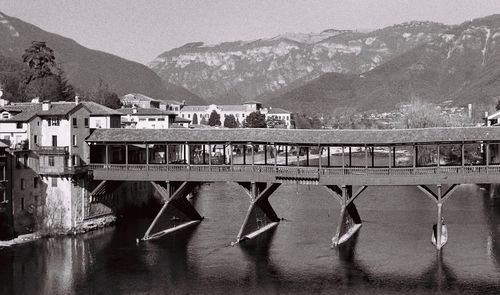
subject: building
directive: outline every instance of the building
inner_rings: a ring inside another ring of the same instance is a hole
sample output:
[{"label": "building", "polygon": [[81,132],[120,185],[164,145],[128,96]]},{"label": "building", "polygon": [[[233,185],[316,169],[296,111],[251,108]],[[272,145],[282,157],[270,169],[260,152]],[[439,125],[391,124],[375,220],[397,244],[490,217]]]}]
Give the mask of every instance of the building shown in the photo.
[{"label": "building", "polygon": [[220,115],[221,124],[224,124],[224,119],[228,116],[233,115],[238,123],[242,125],[248,115],[253,112],[258,111],[267,116],[265,118],[274,117],[284,121],[285,128],[290,128],[291,124],[291,112],[281,109],[263,108],[262,103],[255,101],[248,101],[241,105],[217,105],[213,104],[205,106],[185,106],[181,108],[180,117],[186,119],[191,120],[191,124],[198,124],[202,121],[208,121],[210,114],[214,111]]},{"label": "building", "polygon": [[94,102],[88,102],[86,101],[81,103],[90,111],[90,119],[89,123],[90,129],[103,128],[121,128],[121,119],[122,113],[115,110],[99,104]]},{"label": "building", "polygon": [[122,96],[120,99],[122,105],[128,108],[134,107],[143,108],[155,108],[174,112],[179,113],[182,107],[184,106],[185,102],[180,102],[173,100],[167,100],[155,99],[142,94],[136,93],[133,93]]},{"label": "building", "polygon": [[274,118],[280,120],[282,120],[287,129],[290,129],[291,125],[291,112],[288,111],[280,108],[271,108],[271,107],[267,110],[268,111],[264,113],[266,117],[266,120],[270,118]]},{"label": "building", "polygon": [[122,127],[127,128],[150,129],[163,129],[170,128],[175,121],[177,114],[173,112],[160,109],[156,108],[143,108],[134,107],[130,108],[123,108],[116,110],[121,113],[121,121]]}]

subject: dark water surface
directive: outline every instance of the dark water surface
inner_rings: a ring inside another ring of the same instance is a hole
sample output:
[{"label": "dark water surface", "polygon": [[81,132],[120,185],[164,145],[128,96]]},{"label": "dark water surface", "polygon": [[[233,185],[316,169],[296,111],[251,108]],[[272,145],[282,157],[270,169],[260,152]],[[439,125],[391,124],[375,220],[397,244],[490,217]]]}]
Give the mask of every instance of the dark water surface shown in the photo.
[{"label": "dark water surface", "polygon": [[348,294],[449,293],[463,293],[500,294],[500,199],[492,200],[487,192],[474,185],[462,185],[443,206],[449,234],[448,242],[440,256],[430,242],[432,226],[436,219],[436,205],[415,187],[370,187],[357,199],[356,204],[364,223],[359,233],[349,244],[333,250],[330,245],[338,221],[339,205],[322,187],[289,185],[281,186],[270,200],[279,216],[285,218],[275,230],[238,246],[229,246],[235,239],[249,204],[249,198],[237,185],[229,183],[204,185],[195,200],[195,206],[206,219],[199,225],[156,241],[136,245],[135,238],[142,236],[150,220],[134,220],[81,236],[49,239],[0,251],[0,294],[174,294],[304,293]]}]

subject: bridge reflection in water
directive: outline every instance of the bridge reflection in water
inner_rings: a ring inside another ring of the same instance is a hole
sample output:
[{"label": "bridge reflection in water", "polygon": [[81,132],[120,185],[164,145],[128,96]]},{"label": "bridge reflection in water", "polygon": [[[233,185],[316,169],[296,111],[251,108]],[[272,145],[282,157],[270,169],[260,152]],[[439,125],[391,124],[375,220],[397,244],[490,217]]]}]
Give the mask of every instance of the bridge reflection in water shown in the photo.
[{"label": "bridge reflection in water", "polygon": [[[156,238],[189,225],[200,222],[203,218],[187,200],[187,196],[201,183],[224,181],[233,181],[245,188],[251,200],[250,205],[237,238],[238,242],[251,238],[277,225],[280,220],[268,200],[274,191],[283,183],[292,183],[323,186],[341,205],[338,227],[332,241],[333,246],[344,243],[358,231],[361,225],[361,220],[354,202],[368,186],[395,185],[415,185],[437,205],[437,223],[436,246],[439,251],[446,241],[441,241],[443,205],[459,184],[476,183],[500,183],[500,158],[498,154],[500,139],[500,128],[490,127],[469,127],[465,128],[442,128],[391,130],[291,130],[269,129],[169,129],[165,130],[129,129],[97,129],[87,139],[90,149],[90,161],[89,168],[95,180],[101,181],[92,193],[94,200],[111,193],[122,181],[150,181],[166,202],[144,235],[143,240]],[[155,230],[160,216],[169,208],[182,213],[181,223],[170,228]]]}]

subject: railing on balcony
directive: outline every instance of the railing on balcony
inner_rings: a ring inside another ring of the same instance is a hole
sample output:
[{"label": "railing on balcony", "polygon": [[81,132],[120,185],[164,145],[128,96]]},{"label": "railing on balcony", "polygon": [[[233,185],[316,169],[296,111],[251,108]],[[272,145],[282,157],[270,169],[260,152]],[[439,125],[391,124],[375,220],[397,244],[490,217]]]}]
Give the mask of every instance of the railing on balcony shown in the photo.
[{"label": "railing on balcony", "polygon": [[73,166],[69,167],[65,166],[49,166],[41,165],[39,169],[38,173],[44,175],[68,175],[84,173],[88,170],[88,166],[84,165],[78,166]]},{"label": "railing on balcony", "polygon": [[67,154],[69,151],[69,147],[67,146],[36,146],[35,145],[34,150],[41,154]]}]

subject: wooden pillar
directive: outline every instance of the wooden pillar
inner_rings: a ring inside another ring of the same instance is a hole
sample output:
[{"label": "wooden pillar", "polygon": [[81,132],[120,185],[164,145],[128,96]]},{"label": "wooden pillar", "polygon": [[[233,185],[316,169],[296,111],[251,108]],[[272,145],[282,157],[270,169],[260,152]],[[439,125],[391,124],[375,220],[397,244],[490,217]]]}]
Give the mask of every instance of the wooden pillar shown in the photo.
[{"label": "wooden pillar", "polygon": [[205,159],[206,151],[206,147],[205,149],[206,145],[204,143],[202,146],[202,152],[203,162],[202,162],[204,166],[206,163]]},{"label": "wooden pillar", "polygon": [[393,163],[393,167],[396,167],[396,148],[394,145],[392,149],[393,157],[392,156]]},{"label": "wooden pillar", "polygon": [[464,167],[465,165],[465,146],[463,142],[461,145],[461,166]]},{"label": "wooden pillar", "polygon": [[345,156],[344,147],[342,144],[342,168],[345,169]]},{"label": "wooden pillar", "polygon": [[321,147],[322,146],[318,145],[318,166],[320,170],[322,165],[322,160]]},{"label": "wooden pillar", "polygon": [[352,148],[353,147],[349,146],[349,167],[352,167]]},{"label": "wooden pillar", "polygon": [[485,157],[486,157],[485,161],[485,165],[488,166],[489,166],[490,158],[489,143],[485,143]]},{"label": "wooden pillar", "polygon": [[415,144],[415,167],[418,167],[418,145]]},{"label": "wooden pillar", "polygon": [[105,144],[105,162],[106,164],[110,164],[109,153],[109,145],[107,144]]},{"label": "wooden pillar", "polygon": [[413,149],[412,158],[413,156],[412,162],[413,162],[412,164],[413,168],[416,168],[417,151],[416,145],[414,144],[412,145]]},{"label": "wooden pillar", "polygon": [[165,158],[166,164],[168,167],[169,163],[169,147],[168,142],[165,146]]},{"label": "wooden pillar", "polygon": [[365,169],[369,168],[368,167],[368,152],[366,144],[364,147],[365,157]]},{"label": "wooden pillar", "polygon": [[285,166],[288,166],[288,147],[290,146],[286,145],[285,146]]},{"label": "wooden pillar", "polygon": [[129,156],[128,152],[129,154],[129,145],[127,144],[125,144],[125,164],[128,165],[128,160]]},{"label": "wooden pillar", "polygon": [[300,166],[300,148],[301,147],[297,146],[297,166]]},{"label": "wooden pillar", "polygon": [[372,146],[371,149],[371,164],[372,168],[376,167],[374,165],[374,146]]},{"label": "wooden pillar", "polygon": [[211,166],[211,162],[212,162],[211,158],[212,150],[211,145],[212,144],[208,143],[209,151],[209,166]]},{"label": "wooden pillar", "polygon": [[391,151],[391,147],[389,146],[388,145],[388,149],[389,165],[389,169],[393,168],[392,167],[392,161],[391,157],[392,159],[391,153],[392,155]]},{"label": "wooden pillar", "polygon": [[438,142],[437,147],[437,167],[440,167],[440,145]]},{"label": "wooden pillar", "polygon": [[233,148],[232,143],[229,143],[230,151],[230,164],[233,165]]},{"label": "wooden pillar", "polygon": [[267,165],[267,144],[265,144],[264,147],[264,165]]},{"label": "wooden pillar", "polygon": [[249,145],[251,146],[251,151],[252,163],[252,167],[255,163],[254,152],[254,146],[253,144]]},{"label": "wooden pillar", "polygon": [[273,146],[274,144],[274,153],[275,159],[274,164],[275,168],[277,166],[277,162],[278,152],[276,144],[274,142]]},{"label": "wooden pillar", "polygon": [[146,143],[146,165],[149,165],[149,145],[150,144]]},{"label": "wooden pillar", "polygon": [[246,165],[246,151],[247,145],[246,144],[242,145],[243,147],[243,164]]},{"label": "wooden pillar", "polygon": [[225,166],[226,162],[226,144],[223,144],[223,163]]},{"label": "wooden pillar", "polygon": [[307,145],[306,150],[306,165],[308,168],[309,164],[309,155],[310,149]]},{"label": "wooden pillar", "polygon": [[331,165],[331,161],[330,150],[330,146],[328,146],[327,149],[328,165],[329,168]]}]

